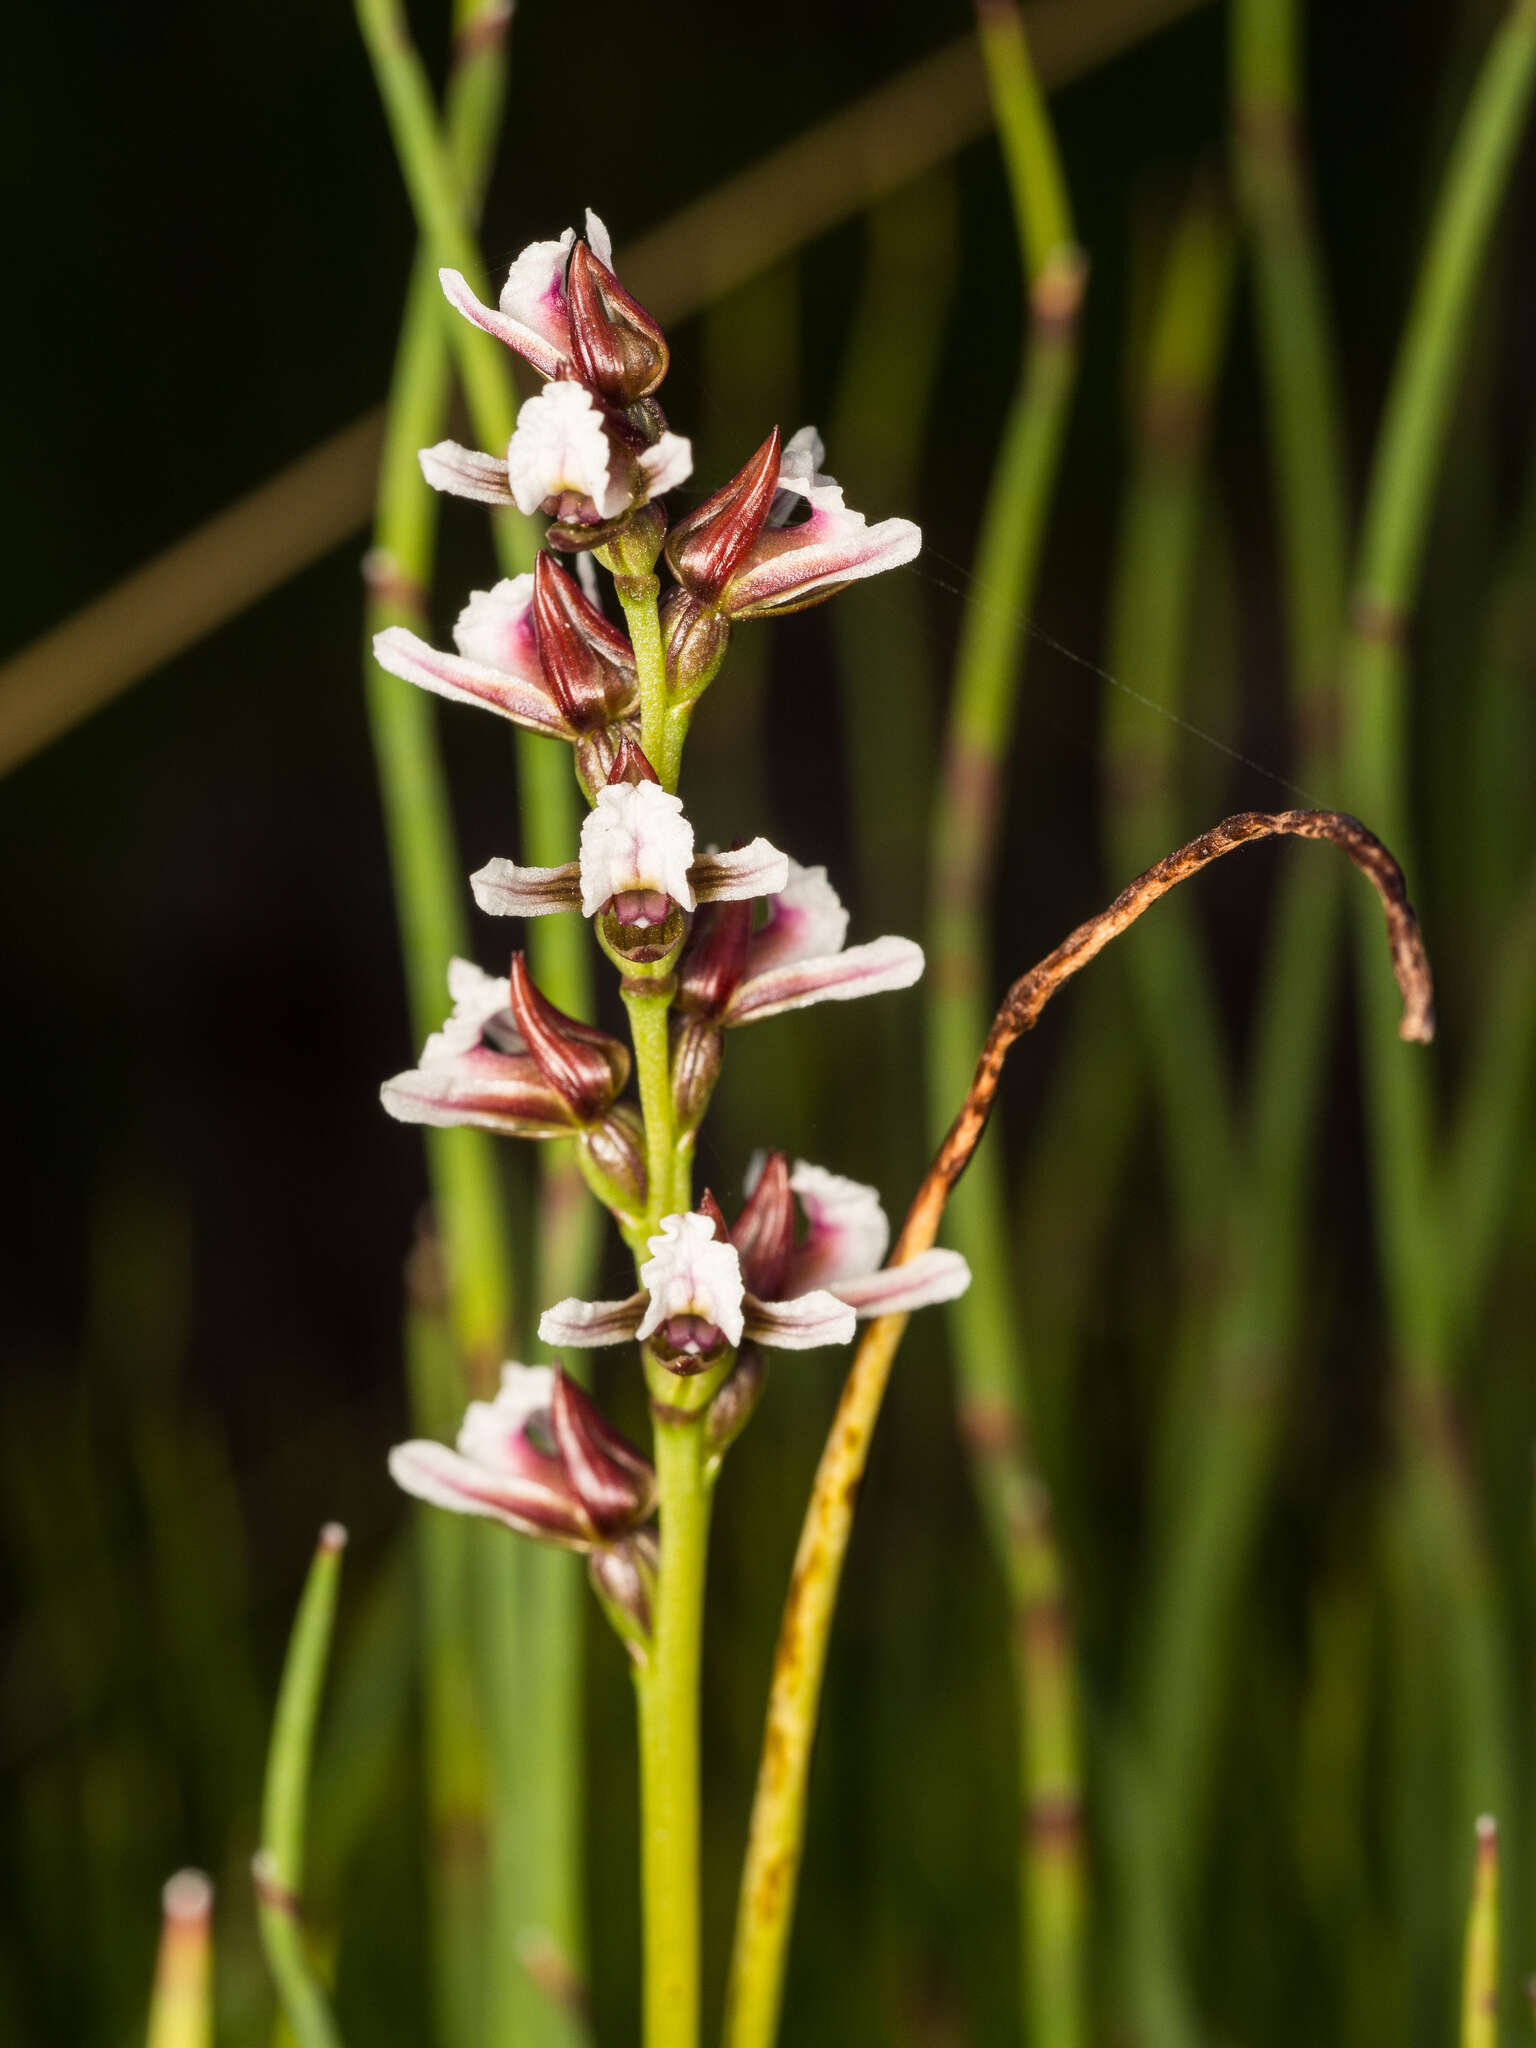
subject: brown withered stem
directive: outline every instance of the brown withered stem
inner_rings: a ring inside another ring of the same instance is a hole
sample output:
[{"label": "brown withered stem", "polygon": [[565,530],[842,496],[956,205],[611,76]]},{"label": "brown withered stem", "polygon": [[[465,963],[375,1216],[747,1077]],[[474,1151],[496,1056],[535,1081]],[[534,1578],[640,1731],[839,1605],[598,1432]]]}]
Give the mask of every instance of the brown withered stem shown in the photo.
[{"label": "brown withered stem", "polygon": [[[907,1317],[896,1314],[871,1320],[855,1354],[813,1484],[781,1622],[741,1889],[728,1999],[726,2048],[770,2048],[774,2041],[803,1840],[806,1785],[832,1617],[869,1445]],[[910,1206],[890,1263],[910,1261],[933,1244],[949,1194],[964,1172],[988,1123],[1008,1053],[1064,985],[1159,899],[1224,855],[1252,842],[1281,835],[1320,840],[1336,845],[1373,885],[1380,899],[1403,1010],[1398,1033],[1407,1042],[1428,1043],[1434,1032],[1433,982],[1426,952],[1401,869],[1387,848],[1356,818],[1330,810],[1237,813],[1157,862],[1011,986],[986,1037],[969,1091]]]}]

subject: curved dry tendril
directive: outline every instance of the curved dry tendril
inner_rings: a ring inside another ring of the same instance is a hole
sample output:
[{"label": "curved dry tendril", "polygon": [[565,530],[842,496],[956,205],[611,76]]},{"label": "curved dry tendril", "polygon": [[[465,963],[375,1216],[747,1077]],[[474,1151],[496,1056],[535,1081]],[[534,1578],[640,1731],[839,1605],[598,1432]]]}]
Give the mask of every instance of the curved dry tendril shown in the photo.
[{"label": "curved dry tendril", "polygon": [[[805,1788],[827,1645],[847,1543],[873,1431],[906,1316],[887,1316],[871,1321],[854,1356],[818,1469],[802,1529],[778,1640],[741,1892],[729,1997],[727,2048],[771,2048],[802,1840]],[[944,1207],[986,1128],[1008,1052],[1063,985],[1164,895],[1223,856],[1256,840],[1285,835],[1327,841],[1342,850],[1375,888],[1383,908],[1394,971],[1403,1000],[1400,1037],[1426,1044],[1434,1035],[1433,983],[1429,962],[1401,869],[1384,844],[1349,814],[1322,810],[1237,813],[1154,864],[1011,986],[988,1033],[967,1095],[913,1200],[889,1263],[910,1261],[933,1244]]]}]

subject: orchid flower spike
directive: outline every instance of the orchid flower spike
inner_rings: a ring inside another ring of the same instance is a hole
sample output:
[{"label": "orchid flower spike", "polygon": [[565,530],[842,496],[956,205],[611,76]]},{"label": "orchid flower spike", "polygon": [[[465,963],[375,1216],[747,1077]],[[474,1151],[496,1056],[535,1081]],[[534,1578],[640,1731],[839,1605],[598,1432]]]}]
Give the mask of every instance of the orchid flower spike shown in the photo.
[{"label": "orchid flower spike", "polygon": [[692,1212],[663,1218],[659,1234],[648,1239],[649,1261],[640,1268],[641,1291],[623,1300],[592,1302],[568,1299],[547,1310],[540,1320],[540,1340],[552,1345],[605,1346],[636,1339],[647,1343],[669,1369],[685,1377],[718,1363],[747,1338],[772,1348],[802,1349],[850,1342],[855,1327],[855,1311],[824,1290],[809,1289],[795,1299],[765,1300],[746,1287],[738,1249],[722,1234],[714,1215]]},{"label": "orchid flower spike", "polygon": [[473,1125],[507,1135],[537,1138],[564,1136],[599,1125],[611,1110],[630,1072],[630,1053],[621,1042],[558,1011],[535,988],[521,955],[516,955],[508,978],[496,979],[462,958],[451,961],[448,982],[454,1010],[442,1028],[427,1040],[418,1067],[384,1082],[380,1095],[386,1110],[400,1121],[442,1126]]},{"label": "orchid flower spike", "polygon": [[[783,1153],[773,1152],[751,1174],[748,1199],[729,1235],[740,1256],[745,1284],[756,1291],[773,1291],[793,1300],[813,1290],[824,1290],[844,1302],[860,1318],[900,1313],[958,1298],[968,1288],[971,1276],[967,1261],[957,1252],[934,1247],[899,1265],[884,1265],[890,1237],[889,1225],[876,1189],[799,1160],[791,1170]],[[796,1206],[807,1223],[804,1235],[796,1240]]]},{"label": "orchid flower spike", "polygon": [[503,858],[494,859],[470,878],[477,904],[492,915],[530,916],[579,909],[585,917],[603,917],[629,936],[624,945],[633,958],[645,957],[646,941],[665,951],[682,935],[679,913],[691,914],[701,902],[744,901],[784,889],[790,872],[788,858],[761,836],[733,852],[695,855],[693,831],[678,798],[659,787],[637,747],[629,747],[611,773],[639,772],[637,781],[614,780],[601,789],[582,827],[579,860],[553,868],[521,867]]},{"label": "orchid flower spike", "polygon": [[487,708],[525,729],[570,742],[576,747],[578,771],[589,794],[605,781],[638,696],[633,652],[627,637],[618,631],[547,552],[540,552],[533,573],[502,580],[489,591],[474,591],[453,628],[457,655],[438,651],[404,627],[389,627],[374,637],[374,656],[384,669],[452,701]]},{"label": "orchid flower spike", "polygon": [[454,1448],[421,1439],[394,1447],[389,1456],[390,1473],[401,1487],[422,1500],[464,1513],[492,1518],[536,1539],[579,1551],[592,1551],[626,1537],[651,1515],[655,1498],[655,1474],[649,1462],[605,1418],[581,1388],[558,1368],[506,1364],[495,1401],[470,1403]]},{"label": "orchid flower spike", "polygon": [[666,543],[667,560],[678,580],[694,601],[733,620],[798,610],[828,598],[849,583],[910,562],[921,549],[921,530],[908,519],[888,519],[870,527],[863,515],[846,507],[841,487],[820,469],[825,449],[815,427],[803,427],[780,452],[775,433],[736,477],[673,528]]}]

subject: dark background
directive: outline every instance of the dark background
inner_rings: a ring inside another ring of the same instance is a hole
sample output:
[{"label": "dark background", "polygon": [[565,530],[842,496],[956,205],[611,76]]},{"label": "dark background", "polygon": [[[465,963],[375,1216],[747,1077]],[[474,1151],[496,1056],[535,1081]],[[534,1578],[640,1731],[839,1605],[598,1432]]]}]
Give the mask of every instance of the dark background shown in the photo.
[{"label": "dark background", "polygon": [[[280,1648],[314,1527],[334,1515],[353,1529],[354,1622],[407,1516],[382,1463],[404,1427],[398,1276],[425,1188],[417,1143],[377,1111],[377,1085],[410,1051],[360,675],[360,539],[329,556],[8,777],[0,796],[6,857],[0,928],[8,1170],[0,1187],[0,1555],[12,1620],[0,1676],[0,1879],[11,1896],[0,1956],[0,2031],[19,2042],[118,2042],[139,2026],[161,1877],[185,1860],[238,1874]],[[7,644],[17,648],[383,394],[414,234],[365,59],[348,9],[162,7],[16,14],[0,126],[9,180]],[[953,1433],[939,1328],[915,1333],[888,1407],[842,1612],[799,1935],[800,2040],[1003,2041],[1013,2000],[1010,1692],[999,1604]],[[1138,322],[1137,251],[1200,171],[1221,175],[1227,119],[1223,9],[1207,6],[1053,102],[1092,281],[1079,392],[1034,622],[1082,660],[1030,641],[995,929],[1000,974],[1036,957],[1120,884],[1100,855],[1097,673],[1127,442],[1127,342]],[[512,100],[482,238],[492,270],[593,203],[622,242],[967,26],[966,8],[784,0],[772,10],[525,2],[514,27]],[[1495,9],[1360,4],[1311,9],[1307,85],[1357,487],[1378,415],[1446,135]],[[1319,1311],[1253,1591],[1273,1626],[1244,1668],[1233,1724],[1301,1715],[1313,1566],[1340,1517],[1366,1527],[1389,1436],[1352,1034],[1342,1013],[1316,1209]],[[1170,1310],[1164,1182],[1150,1110],[1103,1234],[1073,1366],[1090,1429],[1066,1534],[1083,1585],[1090,1674],[1111,1702],[1136,1609],[1147,1406]],[[1420,676],[1425,803],[1532,445],[1535,182],[1526,150],[1483,297],[1431,551]],[[1018,269],[996,148],[981,142],[959,157],[956,281],[916,505],[871,503],[831,452],[852,503],[923,522],[919,618],[935,704],[946,691],[979,506],[1018,352]],[[722,1509],[712,1682],[714,1937],[723,1937],[779,1588],[838,1363],[789,1359]],[[1287,802],[1274,532],[1248,305],[1241,298],[1211,443],[1212,574],[1239,621],[1209,721],[1267,774],[1181,735],[1192,832],[1225,810]],[[1197,1969],[1229,2038],[1345,2037],[1329,1942],[1292,1895],[1283,1836],[1294,1745],[1285,1734],[1231,1771],[1224,1870],[1246,1902],[1245,1940]],[[862,935],[837,666],[828,612],[763,629],[762,731],[728,731],[764,810],[732,824],[727,782],[701,780],[700,829],[759,831],[832,869]],[[1524,1575],[1536,1183],[1526,1168],[1468,1408],[1508,1570]],[[816,1011],[778,1056],[808,1073],[786,1144],[906,1198],[921,1150],[863,1090],[865,1019]],[[832,413],[865,249],[857,222],[752,287],[791,338],[763,375],[788,428]],[[632,1946],[623,1680],[609,1644],[593,1643],[598,1794],[595,1957],[605,2038],[623,2041]],[[413,1991],[411,1819],[384,1808],[347,1919],[356,2014],[396,2012]],[[768,428],[732,391],[728,308],[676,330],[668,406],[708,489]],[[517,846],[509,756],[465,715],[443,718],[467,866]],[[1277,854],[1201,885],[1235,1041],[1243,1042]],[[1483,986],[1454,872],[1412,877],[1442,968],[1450,1072]],[[1001,1138],[1022,1163],[1070,1020],[1064,1014],[1016,1059]],[[764,1099],[743,1074],[701,1159],[708,1179],[736,1186]],[[450,506],[443,523],[440,622],[490,567],[478,519]],[[901,997],[892,1031],[920,1059],[917,999]],[[422,46],[443,48],[442,9],[415,8]],[[1387,1881],[1365,1940],[1394,1941]],[[1464,1892],[1461,1860],[1443,1870],[1448,1928]],[[1531,1617],[1511,1596],[1512,1643],[1527,1661]],[[478,921],[487,966],[502,937]]]}]

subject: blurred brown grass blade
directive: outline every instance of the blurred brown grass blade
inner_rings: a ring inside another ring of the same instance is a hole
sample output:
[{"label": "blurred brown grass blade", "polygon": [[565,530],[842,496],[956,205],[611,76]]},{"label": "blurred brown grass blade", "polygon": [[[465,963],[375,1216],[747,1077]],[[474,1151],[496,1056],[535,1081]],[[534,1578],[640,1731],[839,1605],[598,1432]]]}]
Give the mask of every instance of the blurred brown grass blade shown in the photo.
[{"label": "blurred brown grass blade", "polygon": [[[0,774],[8,771],[363,527],[372,507],[384,412],[376,406],[0,665]],[[663,322],[678,322],[934,166],[983,133],[989,122],[984,76],[975,40],[969,35],[923,60],[683,209],[621,252],[626,283]],[[1203,4],[1206,0],[1039,0],[1025,11],[1038,70],[1049,87],[1066,85]]]}]

